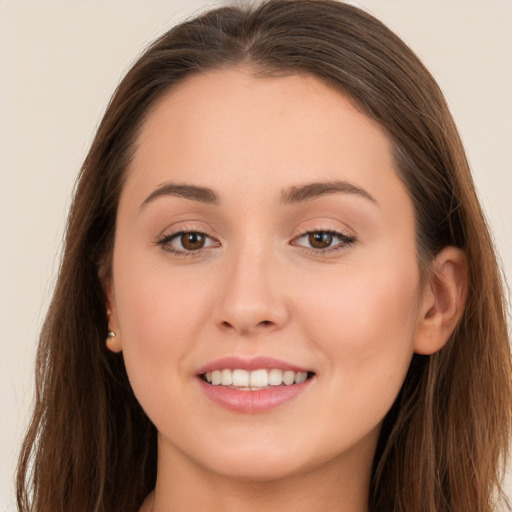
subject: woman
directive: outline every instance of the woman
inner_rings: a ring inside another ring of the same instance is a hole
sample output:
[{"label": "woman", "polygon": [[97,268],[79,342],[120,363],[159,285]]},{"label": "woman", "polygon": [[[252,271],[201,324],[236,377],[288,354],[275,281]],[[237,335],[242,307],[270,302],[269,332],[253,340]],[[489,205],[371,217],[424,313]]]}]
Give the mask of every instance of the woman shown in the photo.
[{"label": "woman", "polygon": [[[499,468],[508,443],[510,420],[510,359],[499,271],[456,128],[435,81],[408,48],[379,21],[351,6],[328,0],[277,0],[252,8],[219,8],[177,27],[156,41],[130,70],[113,97],[83,167],[70,214],[62,269],[40,342],[36,409],[20,460],[18,496],[20,510],[126,511],[209,510],[490,511],[499,494]],[[34,462],[32,509],[26,483],[31,458]]]}]

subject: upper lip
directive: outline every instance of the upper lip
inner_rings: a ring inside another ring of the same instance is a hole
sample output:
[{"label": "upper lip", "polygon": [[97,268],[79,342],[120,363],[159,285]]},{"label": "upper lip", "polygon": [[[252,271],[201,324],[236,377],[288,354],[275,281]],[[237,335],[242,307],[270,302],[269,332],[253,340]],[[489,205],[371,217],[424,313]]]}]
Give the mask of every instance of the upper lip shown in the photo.
[{"label": "upper lip", "polygon": [[260,369],[277,369],[293,371],[297,373],[300,372],[311,372],[312,370],[300,366],[280,359],[268,356],[259,356],[248,358],[244,358],[237,356],[227,356],[215,360],[201,367],[198,371],[198,376],[214,370],[231,369],[243,369],[249,371]]}]

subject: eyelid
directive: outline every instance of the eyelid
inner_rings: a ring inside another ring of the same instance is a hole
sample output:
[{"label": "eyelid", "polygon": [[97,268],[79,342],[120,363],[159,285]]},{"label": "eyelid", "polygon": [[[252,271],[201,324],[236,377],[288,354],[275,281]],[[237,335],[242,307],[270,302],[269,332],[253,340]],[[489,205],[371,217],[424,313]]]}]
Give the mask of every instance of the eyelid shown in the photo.
[{"label": "eyelid", "polygon": [[[218,238],[212,235],[210,230],[191,224],[179,224],[173,228],[169,227],[161,233],[156,241],[155,245],[159,246],[164,250],[178,257],[190,257],[199,256],[212,249],[220,247],[222,245]],[[293,236],[289,244],[314,255],[325,257],[345,250],[357,241],[356,237],[345,229],[326,224],[322,225],[318,224],[310,227],[299,229]],[[188,233],[196,233],[202,235],[209,240],[209,245],[197,249],[181,249],[170,246],[171,241],[182,235]],[[313,233],[326,233],[332,235],[338,239],[338,242],[331,246],[323,248],[308,247],[297,242],[302,238]]]},{"label": "eyelid", "polygon": [[[357,242],[356,236],[338,227],[316,225],[307,228],[299,229],[290,242],[290,245],[296,246],[309,253],[320,256],[328,256],[345,250],[352,245]],[[305,236],[314,233],[327,233],[338,237],[342,241],[333,246],[322,249],[311,247],[306,247],[295,242]]]},{"label": "eyelid", "polygon": [[327,219],[323,220],[323,219],[316,218],[309,221],[302,222],[300,227],[297,228],[293,237],[294,238],[298,236],[315,232],[324,232],[337,233],[344,236],[349,237],[355,237],[354,230],[347,226],[340,226],[339,221],[334,224],[332,220]]},{"label": "eyelid", "polygon": [[[185,223],[173,228],[169,228],[169,227],[160,234],[157,239],[155,245],[159,246],[164,250],[175,256],[182,257],[191,257],[198,256],[211,249],[212,248],[220,247],[221,244],[219,240],[211,234],[208,230],[198,226]],[[190,250],[167,247],[165,246],[179,236],[188,233],[194,233],[202,235],[214,243],[204,247],[195,250]]]}]

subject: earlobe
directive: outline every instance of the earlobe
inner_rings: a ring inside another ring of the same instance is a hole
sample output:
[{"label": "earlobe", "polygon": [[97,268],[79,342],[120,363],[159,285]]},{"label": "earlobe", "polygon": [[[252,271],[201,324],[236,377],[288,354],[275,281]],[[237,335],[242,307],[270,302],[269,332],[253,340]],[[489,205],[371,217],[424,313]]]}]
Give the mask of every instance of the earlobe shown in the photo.
[{"label": "earlobe", "polygon": [[431,278],[423,297],[422,306],[418,320],[419,324],[417,330],[414,348],[416,353],[428,355],[436,352],[444,346],[455,329],[463,313],[466,301],[468,281],[468,273],[467,260],[464,252],[460,249],[450,246],[439,253],[432,263]]},{"label": "earlobe", "polygon": [[115,353],[117,353],[121,352],[122,348],[120,337],[118,335],[116,331],[113,331],[109,329],[105,342],[106,343],[106,347],[111,351]]},{"label": "earlobe", "polygon": [[122,347],[119,324],[118,322],[115,304],[113,283],[110,278],[103,279],[103,285],[105,292],[107,304],[106,305],[106,312],[108,324],[108,330],[105,341],[106,347],[111,351],[115,353],[121,353]]}]

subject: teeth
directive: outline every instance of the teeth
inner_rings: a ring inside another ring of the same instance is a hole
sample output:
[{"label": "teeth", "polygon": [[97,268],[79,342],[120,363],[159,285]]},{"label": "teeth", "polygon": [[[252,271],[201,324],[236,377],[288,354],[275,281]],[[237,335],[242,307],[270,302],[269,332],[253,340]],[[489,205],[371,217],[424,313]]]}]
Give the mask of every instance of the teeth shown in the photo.
[{"label": "teeth", "polygon": [[264,369],[253,371],[250,373],[249,384],[252,387],[267,387],[269,383],[269,376],[268,371]]},{"label": "teeth", "polygon": [[213,372],[212,370],[212,384],[215,385],[220,385],[222,380],[222,372],[218,370],[214,370]]},{"label": "teeth", "polygon": [[213,385],[233,386],[239,388],[251,389],[266,388],[270,386],[274,386],[298,384],[304,382],[308,377],[307,372],[294,372],[289,370],[285,371],[278,369],[259,369],[250,372],[242,369],[224,369],[220,370],[214,370],[205,374],[206,381]]},{"label": "teeth", "polygon": [[221,373],[221,385],[228,386],[232,385],[233,383],[232,378],[232,374],[231,370],[227,369],[223,369]]},{"label": "teeth", "polygon": [[305,372],[300,372],[296,374],[295,377],[294,381],[296,384],[304,382],[306,379],[307,381],[307,373]]},{"label": "teeth", "polygon": [[268,374],[268,379],[269,385],[274,386],[278,386],[282,384],[283,378],[283,371],[279,369],[272,369]]},{"label": "teeth", "polygon": [[293,371],[285,371],[283,375],[283,380],[284,384],[289,385],[294,384],[295,374]]},{"label": "teeth", "polygon": [[[240,387],[245,387],[249,386],[249,379],[250,381],[249,373],[248,371],[240,369],[235,369],[232,373],[232,382],[233,386]],[[223,370],[223,374],[226,371],[231,373],[231,371],[229,370]]]}]

